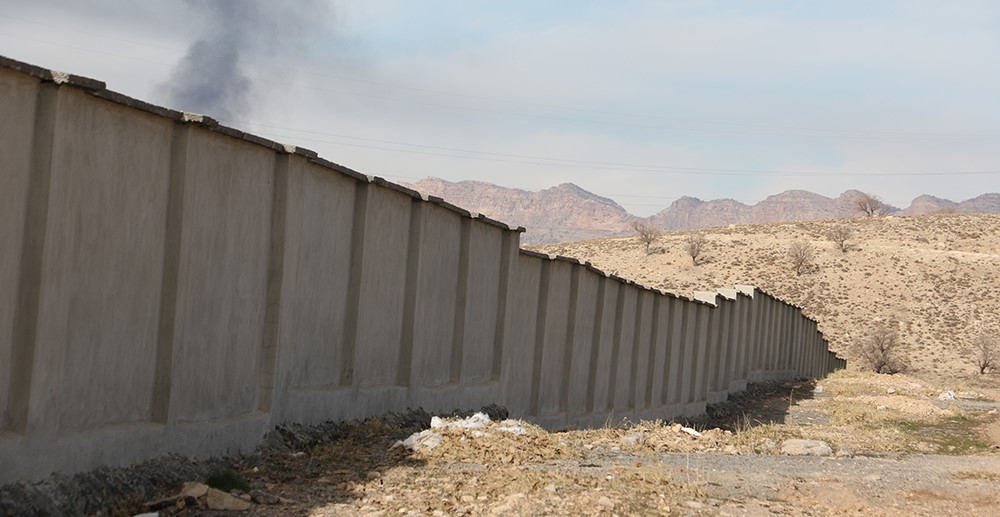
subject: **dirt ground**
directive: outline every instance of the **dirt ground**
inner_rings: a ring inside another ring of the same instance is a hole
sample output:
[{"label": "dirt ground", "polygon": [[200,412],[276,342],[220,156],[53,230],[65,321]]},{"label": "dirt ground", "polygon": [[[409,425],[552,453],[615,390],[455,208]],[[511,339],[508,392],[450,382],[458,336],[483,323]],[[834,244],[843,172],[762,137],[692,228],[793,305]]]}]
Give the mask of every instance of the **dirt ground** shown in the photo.
[{"label": "dirt ground", "polygon": [[[938,400],[941,387],[907,377],[841,371],[824,380],[759,384],[728,402],[714,406],[703,419],[681,422],[623,422],[602,429],[547,431],[520,421],[491,421],[480,427],[423,430],[441,437],[436,446],[411,449],[392,445],[427,426],[401,426],[377,418],[338,429],[335,438],[321,438],[285,450],[247,458],[233,468],[252,487],[282,497],[277,505],[253,505],[247,512],[219,512],[197,507],[166,513],[176,515],[765,515],[992,515],[1000,503],[1000,454],[998,404],[981,392],[946,401]],[[782,453],[781,444],[792,438],[820,440],[832,447],[827,456],[790,456]],[[121,510],[138,512],[142,505]]]}]

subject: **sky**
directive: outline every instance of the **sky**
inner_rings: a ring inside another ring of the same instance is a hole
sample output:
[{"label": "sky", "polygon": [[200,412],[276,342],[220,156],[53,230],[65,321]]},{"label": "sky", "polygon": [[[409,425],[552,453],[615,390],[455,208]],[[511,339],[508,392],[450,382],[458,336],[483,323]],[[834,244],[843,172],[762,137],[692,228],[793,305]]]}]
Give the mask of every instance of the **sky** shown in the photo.
[{"label": "sky", "polygon": [[229,126],[317,151],[322,157],[365,173],[408,183],[431,175],[452,181],[475,180],[535,191],[568,182],[614,200],[635,215],[651,215],[685,194],[703,199],[731,198],[749,204],[788,189],[805,189],[833,198],[849,188],[870,192],[901,208],[923,193],[958,201],[1000,190],[1000,6],[995,0],[812,0],[656,0],[499,1],[459,0],[203,0],[140,2],[124,0],[0,0],[0,55],[104,81],[111,90],[176,109],[204,113]]}]

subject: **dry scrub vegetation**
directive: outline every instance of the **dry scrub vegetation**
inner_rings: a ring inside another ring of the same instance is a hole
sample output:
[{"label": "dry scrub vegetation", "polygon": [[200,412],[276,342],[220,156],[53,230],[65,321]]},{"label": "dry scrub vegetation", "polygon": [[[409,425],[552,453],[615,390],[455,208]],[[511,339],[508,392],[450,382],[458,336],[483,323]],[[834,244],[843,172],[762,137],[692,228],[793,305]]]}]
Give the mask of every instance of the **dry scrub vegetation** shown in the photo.
[{"label": "dry scrub vegetation", "polygon": [[[803,308],[807,315],[818,320],[833,349],[857,366],[860,346],[878,327],[896,330],[900,350],[915,373],[953,379],[979,371],[967,352],[981,335],[1000,336],[1000,215],[955,215],[867,217],[845,220],[738,226],[697,231],[705,240],[701,254],[706,259],[693,266],[686,249],[692,232],[663,234],[654,244],[665,249],[663,254],[647,255],[634,236],[538,247],[542,251],[588,260],[601,269],[670,292],[689,295],[695,290],[749,283]],[[795,242],[810,244],[815,250],[811,268],[797,276],[788,250]],[[829,236],[849,229],[845,247]]]}]

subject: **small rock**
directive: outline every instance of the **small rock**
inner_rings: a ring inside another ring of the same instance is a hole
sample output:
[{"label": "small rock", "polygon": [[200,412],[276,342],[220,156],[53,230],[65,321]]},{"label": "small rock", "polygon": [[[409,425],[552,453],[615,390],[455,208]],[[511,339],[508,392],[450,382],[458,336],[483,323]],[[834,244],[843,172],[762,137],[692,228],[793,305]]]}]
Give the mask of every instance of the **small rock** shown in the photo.
[{"label": "small rock", "polygon": [[817,385],[812,391],[812,393],[819,394],[824,392],[824,387],[821,385]]},{"label": "small rock", "polygon": [[734,455],[738,453],[738,452],[735,446],[731,445],[726,445],[723,451],[726,454]]},{"label": "small rock", "polygon": [[700,509],[706,506],[702,503],[695,501],[688,501],[683,504],[689,508],[696,509]]},{"label": "small rock", "polygon": [[769,438],[765,438],[761,443],[761,449],[764,451],[769,451],[774,449],[778,446],[774,441]]},{"label": "small rock", "polygon": [[471,495],[462,495],[460,500],[464,503],[471,503],[475,501],[475,498]]},{"label": "small rock", "polygon": [[854,452],[850,450],[846,449],[841,449],[837,451],[836,456],[838,457],[849,458],[853,458],[854,456]]},{"label": "small rock", "polygon": [[800,456],[828,456],[832,453],[832,449],[825,442],[814,440],[790,439],[784,441],[781,446],[781,453],[785,455]]},{"label": "small rock", "polygon": [[180,496],[191,496],[197,498],[205,496],[209,488],[208,485],[198,482],[185,482],[180,492]]},{"label": "small rock", "polygon": [[882,410],[886,410],[888,406],[886,405],[879,405],[875,408],[880,411]]},{"label": "small rock", "polygon": [[949,400],[953,400],[955,397],[955,392],[950,390],[948,391],[943,392],[938,396],[938,400],[943,400],[941,401]]},{"label": "small rock", "polygon": [[159,517],[159,512],[146,512],[148,513],[137,514],[132,517]]},{"label": "small rock", "polygon": [[614,508],[614,503],[611,499],[606,496],[601,496],[597,501],[597,505],[608,508]]},{"label": "small rock", "polygon": [[887,393],[889,394],[893,394],[896,393],[896,389],[892,387],[890,387],[887,389]]},{"label": "small rock", "polygon": [[977,392],[968,392],[959,392],[954,395],[960,399],[973,400],[977,399],[981,396]]},{"label": "small rock", "polygon": [[557,492],[558,488],[557,486],[553,484],[549,484],[544,487],[544,490],[548,492],[553,493]]},{"label": "small rock", "polygon": [[622,445],[638,445],[646,442],[646,438],[645,433],[637,432],[622,437],[620,441]]},{"label": "small rock", "polygon": [[212,488],[207,491],[206,503],[209,509],[218,510],[246,511],[250,509],[251,503],[240,499],[222,491]]}]

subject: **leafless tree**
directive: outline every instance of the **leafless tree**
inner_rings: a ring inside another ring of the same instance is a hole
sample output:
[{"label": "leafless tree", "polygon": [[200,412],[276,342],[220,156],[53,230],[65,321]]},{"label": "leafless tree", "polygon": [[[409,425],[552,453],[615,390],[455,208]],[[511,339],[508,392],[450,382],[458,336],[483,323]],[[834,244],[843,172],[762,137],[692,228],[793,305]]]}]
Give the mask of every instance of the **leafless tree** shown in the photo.
[{"label": "leafless tree", "polygon": [[970,355],[979,371],[980,374],[985,374],[987,370],[996,370],[998,361],[1000,358],[1000,349],[994,337],[986,334],[980,334],[969,349]]},{"label": "leafless tree", "polygon": [[806,272],[812,268],[815,255],[815,249],[813,245],[806,241],[794,241],[789,248],[788,254],[792,262],[793,268],[798,276]]},{"label": "leafless tree", "polygon": [[868,217],[873,217],[876,215],[881,215],[885,209],[885,205],[879,196],[869,193],[863,193],[854,198],[854,203],[856,210]]},{"label": "leafless tree", "polygon": [[899,339],[895,330],[887,326],[879,326],[858,348],[858,353],[864,364],[876,373],[891,374],[905,372],[908,366],[905,360],[901,356]]},{"label": "leafless tree", "polygon": [[631,223],[631,227],[638,235],[640,242],[645,245],[645,251],[647,255],[650,254],[650,245],[657,240],[662,233],[661,231],[650,224],[639,220],[636,220]]},{"label": "leafless tree", "polygon": [[836,244],[842,252],[847,252],[849,247],[847,241],[853,237],[853,232],[849,226],[839,225],[830,229],[827,233],[827,238]]},{"label": "leafless tree", "polygon": [[693,265],[699,265],[699,259],[702,255],[707,241],[702,234],[694,233],[696,234],[690,234],[685,240],[687,253],[691,257]]}]

